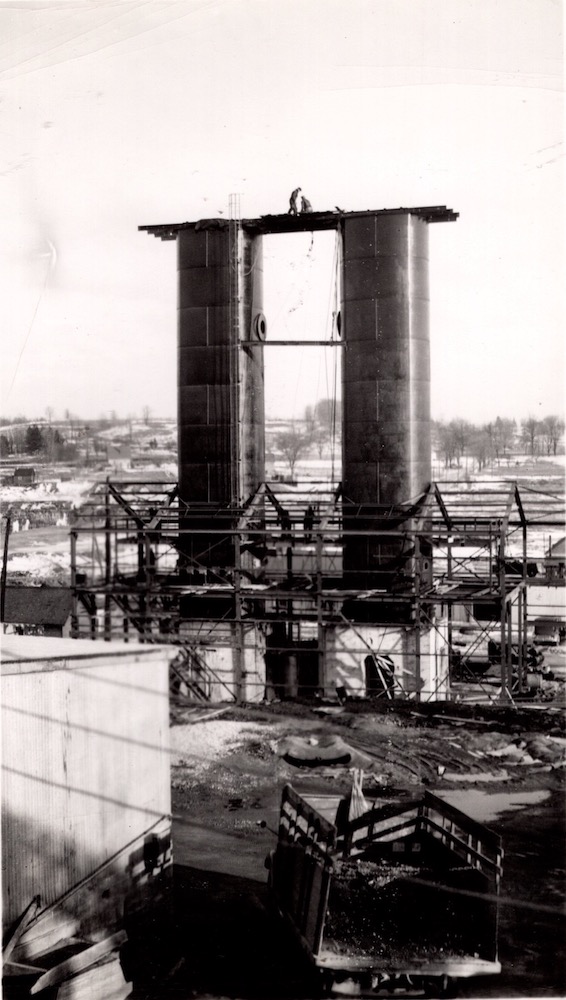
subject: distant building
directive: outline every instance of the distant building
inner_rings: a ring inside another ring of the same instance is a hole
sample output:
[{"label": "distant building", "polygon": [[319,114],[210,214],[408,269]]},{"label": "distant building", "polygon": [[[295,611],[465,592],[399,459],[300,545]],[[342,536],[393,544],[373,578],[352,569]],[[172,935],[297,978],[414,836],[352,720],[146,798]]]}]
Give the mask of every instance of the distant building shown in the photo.
[{"label": "distant building", "polygon": [[3,634],[31,635],[51,637],[66,637],[70,635],[70,627],[72,607],[72,591],[68,588],[23,586],[19,587],[7,586],[5,596]]},{"label": "distant building", "polygon": [[543,644],[558,645],[564,632],[564,623],[557,618],[545,617],[540,617],[535,619],[534,624],[534,638],[536,642]]},{"label": "distant building", "polygon": [[31,466],[26,466],[22,467],[18,467],[14,470],[13,477],[13,485],[21,486],[32,485],[35,483],[35,469]]},{"label": "distant building", "polygon": [[113,445],[109,444],[107,447],[107,461],[113,471],[119,471],[127,469],[131,469],[131,446],[123,444],[121,445]]},{"label": "distant building", "polygon": [[545,571],[547,579],[551,580],[564,579],[565,574],[566,556],[566,537],[563,537],[549,547],[548,554],[545,559]]}]

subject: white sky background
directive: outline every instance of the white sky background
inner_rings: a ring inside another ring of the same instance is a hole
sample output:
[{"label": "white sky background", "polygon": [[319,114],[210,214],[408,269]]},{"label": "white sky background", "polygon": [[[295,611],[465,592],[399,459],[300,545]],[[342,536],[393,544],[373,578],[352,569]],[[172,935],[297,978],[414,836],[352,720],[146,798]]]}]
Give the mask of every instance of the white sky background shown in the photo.
[{"label": "white sky background", "polygon": [[[110,412],[138,414],[148,404],[156,416],[176,413],[176,246],[137,232],[137,225],[177,222],[228,213],[229,193],[241,192],[243,217],[286,211],[290,189],[300,184],[316,209],[372,209],[444,204],[462,213],[457,222],[430,225],[432,380],[433,417],[484,421],[497,416],[539,416],[563,411],[564,396],[562,6],[555,0],[189,0],[0,2],[0,209],[3,226],[0,255],[3,346],[0,406],[3,415],[43,416],[46,406],[92,418]],[[269,383],[269,415],[301,416],[322,376],[289,350]]]}]

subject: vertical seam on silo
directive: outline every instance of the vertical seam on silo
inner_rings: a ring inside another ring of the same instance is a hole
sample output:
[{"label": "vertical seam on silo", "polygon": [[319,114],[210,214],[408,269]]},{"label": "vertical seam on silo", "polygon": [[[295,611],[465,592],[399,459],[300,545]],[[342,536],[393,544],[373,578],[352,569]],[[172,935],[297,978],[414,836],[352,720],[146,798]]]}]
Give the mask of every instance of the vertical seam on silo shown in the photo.
[{"label": "vertical seam on silo", "polygon": [[[381,501],[381,483],[380,460],[379,444],[381,440],[381,430],[379,400],[379,387],[380,381],[378,373],[379,358],[376,358],[377,365],[375,386],[376,400],[376,412],[377,440],[378,450],[375,456],[375,490],[378,505]],[[376,262],[376,273],[379,266],[378,247],[378,217],[374,214],[373,221],[374,234],[373,247],[374,258]],[[376,354],[378,338],[377,339],[379,316],[379,299],[377,289],[374,300],[375,304],[375,320]]]},{"label": "vertical seam on silo", "polygon": [[409,392],[409,456],[410,468],[409,475],[411,496],[415,490],[415,457],[414,398],[414,368],[413,363],[414,359],[413,344],[413,315],[412,311],[413,299],[413,275],[412,271],[413,263],[413,245],[412,216],[408,212],[407,217],[408,232],[407,251],[408,297],[408,344],[409,356],[408,360],[409,370],[408,388]]},{"label": "vertical seam on silo", "polygon": [[[381,430],[379,404],[379,377],[377,377],[375,383],[375,416],[377,431],[377,442],[379,446]],[[377,503],[380,503],[380,472],[379,449],[375,458],[376,491]],[[378,342],[379,300],[376,295],[374,299],[374,305],[375,313],[374,322],[376,345],[376,356],[378,353]],[[377,262],[377,218],[374,219],[375,231],[374,256]],[[379,357],[376,358],[378,367],[376,371],[379,371]]]},{"label": "vertical seam on silo", "polygon": [[[379,357],[378,339],[379,325],[379,301],[377,297],[374,300],[374,309],[375,313],[374,320],[375,339],[376,343],[375,345],[376,359],[379,371],[380,358]],[[379,398],[379,379],[376,379],[375,390],[375,418],[379,435],[380,423]]]}]

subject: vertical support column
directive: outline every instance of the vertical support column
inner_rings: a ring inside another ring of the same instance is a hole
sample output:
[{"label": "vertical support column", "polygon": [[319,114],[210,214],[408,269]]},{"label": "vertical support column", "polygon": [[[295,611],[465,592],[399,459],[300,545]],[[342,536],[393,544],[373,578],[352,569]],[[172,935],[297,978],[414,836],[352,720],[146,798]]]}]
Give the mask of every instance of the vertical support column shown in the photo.
[{"label": "vertical support column", "polygon": [[507,604],[505,600],[506,586],[506,580],[504,554],[504,545],[501,537],[499,547],[499,589],[501,610],[500,627],[500,682],[501,686],[500,699],[503,702],[507,702],[508,698],[507,687],[507,667],[506,616]]},{"label": "vertical support column", "polygon": [[241,537],[237,534],[234,541],[235,564],[234,569],[234,648],[233,652],[235,695],[237,704],[241,704],[243,698],[244,676],[244,639],[242,619],[241,569]]},{"label": "vertical support column", "polygon": [[317,647],[318,669],[318,686],[323,695],[327,694],[326,687],[326,673],[325,666],[326,662],[325,649],[325,643],[326,635],[323,622],[322,591],[323,582],[322,573],[323,543],[323,536],[322,529],[319,528],[316,533],[316,601],[317,623]]},{"label": "vertical support column", "polygon": [[112,581],[111,550],[111,527],[110,504],[110,494],[107,486],[105,497],[105,584],[104,607],[104,637],[105,641],[110,641],[112,628],[111,605],[112,601],[110,593],[110,588]]},{"label": "vertical support column", "polygon": [[[450,686],[452,679],[452,665],[453,643],[453,606],[451,600],[447,606],[447,631],[448,653],[448,677],[449,689],[448,693],[450,697]],[[447,576],[448,580],[452,580],[452,536],[449,528],[447,532]]]},{"label": "vertical support column", "polygon": [[77,582],[77,531],[71,531],[70,536],[70,546],[71,550],[70,559],[70,567],[72,595],[71,627],[70,634],[72,638],[78,638],[78,611]]},{"label": "vertical support column", "polygon": [[262,345],[266,338],[267,322],[263,310],[263,241],[261,236],[250,239],[244,235],[241,252],[241,267],[240,284],[242,300],[240,307],[240,335],[242,341],[252,341],[254,346],[241,345],[239,361],[240,378],[239,417],[240,427],[240,495],[245,500],[252,495],[265,480],[265,412],[264,389],[264,351]]},{"label": "vertical support column", "polygon": [[512,602],[507,600],[506,605],[507,633],[507,688],[510,699],[512,700],[513,678],[513,656],[512,633]]},{"label": "vertical support column", "polygon": [[525,593],[523,585],[521,585],[518,594],[518,619],[517,623],[518,631],[518,664],[517,668],[518,676],[518,693],[520,694],[524,691],[526,678],[526,641],[523,627],[524,625],[524,614],[523,609]]},{"label": "vertical support column", "polygon": [[522,531],[522,579],[520,593],[519,616],[521,635],[519,647],[520,664],[519,671],[519,692],[523,691],[526,684],[526,675],[528,668],[527,659],[528,655],[527,642],[528,612],[527,556],[527,522],[523,518]]},{"label": "vertical support column", "polygon": [[505,515],[498,525],[499,534],[498,549],[499,579],[499,598],[501,610],[500,632],[501,648],[501,702],[506,703],[513,702],[512,695],[512,651],[511,614],[511,605],[507,597],[506,560],[506,537],[509,526],[509,519],[512,506],[515,500],[515,491],[511,488],[508,497]]},{"label": "vertical support column", "polygon": [[4,542],[2,567],[0,577],[0,622],[4,625],[5,613],[5,605],[8,555],[9,549],[9,543],[11,528],[11,514],[7,514],[6,519],[5,535]]},{"label": "vertical support column", "polygon": [[[420,542],[418,534],[415,534],[414,543],[415,551],[414,560],[415,568],[414,585],[415,591],[414,595],[415,621],[414,646],[415,644],[415,700],[420,703],[421,697],[421,680],[422,674],[421,651],[421,622],[422,618],[421,609],[421,565]],[[429,657],[430,655],[430,643],[429,645]],[[430,675],[430,663],[429,666],[429,677]]]}]

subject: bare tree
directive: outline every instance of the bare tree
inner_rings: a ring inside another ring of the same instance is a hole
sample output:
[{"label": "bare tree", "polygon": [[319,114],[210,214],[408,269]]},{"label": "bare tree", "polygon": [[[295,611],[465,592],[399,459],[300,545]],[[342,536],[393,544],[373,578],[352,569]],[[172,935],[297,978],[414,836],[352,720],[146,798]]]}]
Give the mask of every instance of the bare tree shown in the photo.
[{"label": "bare tree", "polygon": [[322,428],[317,428],[312,435],[312,442],[315,444],[319,458],[322,459],[324,452],[325,445],[329,439],[327,432]]},{"label": "bare tree", "polygon": [[142,417],[144,422],[146,426],[149,426],[151,411],[150,407],[146,404],[142,409]]},{"label": "bare tree", "polygon": [[304,414],[304,419],[306,431],[311,435],[314,435],[316,428],[316,419],[315,412],[312,406],[306,406]]},{"label": "bare tree", "polygon": [[530,454],[533,456],[537,453],[537,443],[540,430],[540,422],[532,416],[530,416],[525,420],[523,420],[521,425],[522,431],[522,439]]},{"label": "bare tree", "polygon": [[459,460],[468,452],[469,446],[476,430],[473,425],[462,419],[454,419],[449,425],[452,429],[457,455]]},{"label": "bare tree", "polygon": [[446,468],[451,467],[453,462],[458,456],[458,444],[452,421],[451,423],[437,422],[436,427],[437,448],[439,456],[444,460],[444,464]]},{"label": "bare tree", "polygon": [[540,430],[546,450],[547,455],[556,455],[558,446],[563,435],[565,426],[564,420],[555,415],[549,415],[540,422]]},{"label": "bare tree", "polygon": [[503,457],[508,458],[514,448],[517,429],[517,425],[515,419],[503,418],[497,417],[494,424],[495,434],[495,449],[497,458]]},{"label": "bare tree", "polygon": [[341,421],[341,404],[340,400],[326,399],[321,399],[316,404],[314,410],[314,416],[317,423],[326,429],[329,434],[339,428]]},{"label": "bare tree", "polygon": [[487,425],[482,428],[475,428],[471,438],[470,449],[472,456],[476,459],[479,472],[493,459],[495,453],[493,435],[493,425]]},{"label": "bare tree", "polygon": [[496,459],[499,464],[502,457],[508,457],[514,445],[516,430],[516,422],[513,420],[497,417],[494,422],[487,423],[483,428],[489,440],[491,453],[491,457]]},{"label": "bare tree", "polygon": [[291,429],[278,433],[275,439],[276,446],[283,454],[289,466],[291,476],[293,476],[295,467],[299,457],[308,449],[311,443],[311,437],[305,429],[294,425]]},{"label": "bare tree", "polygon": [[74,416],[68,408],[64,412],[64,416],[68,426],[68,440],[70,441],[74,440],[75,436],[74,429],[74,422],[76,418]]}]

